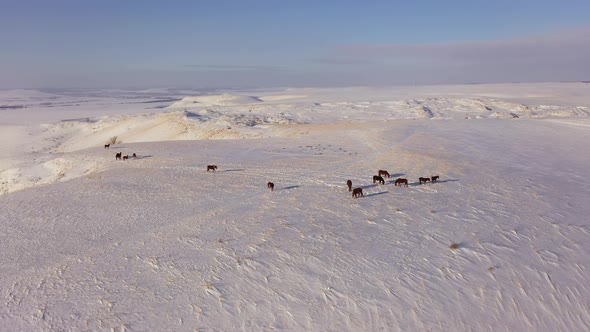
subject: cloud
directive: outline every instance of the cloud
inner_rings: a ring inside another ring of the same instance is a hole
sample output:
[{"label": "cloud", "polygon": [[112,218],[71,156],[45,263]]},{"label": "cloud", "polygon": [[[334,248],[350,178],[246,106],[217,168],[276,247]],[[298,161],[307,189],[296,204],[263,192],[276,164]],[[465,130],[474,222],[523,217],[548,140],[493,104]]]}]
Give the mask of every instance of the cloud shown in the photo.
[{"label": "cloud", "polygon": [[569,64],[588,68],[590,52],[590,27],[582,27],[580,28],[560,31],[544,35],[504,40],[478,41],[419,44],[352,44],[336,46],[336,50],[339,54],[343,53],[361,59],[390,59],[398,63],[411,62],[421,62],[455,64],[479,64],[498,65],[502,64],[535,63],[539,65],[548,64]]},{"label": "cloud", "polygon": [[367,59],[349,58],[316,58],[312,59],[307,60],[312,63],[324,64],[333,65],[348,65],[371,64],[375,64],[375,61]]},{"label": "cloud", "polygon": [[220,64],[189,64],[182,67],[187,68],[198,70],[226,71],[282,71],[286,69],[277,66],[263,65],[242,65]]},{"label": "cloud", "polygon": [[586,26],[573,29],[557,31],[542,35],[500,40],[413,44],[355,44],[339,45],[333,48],[334,58],[346,57],[363,61],[373,61],[382,64],[381,72],[375,71],[367,66],[364,73],[373,74],[374,81],[405,84],[409,83],[422,84],[457,83],[535,82],[546,81],[578,81],[590,79],[590,27]]}]

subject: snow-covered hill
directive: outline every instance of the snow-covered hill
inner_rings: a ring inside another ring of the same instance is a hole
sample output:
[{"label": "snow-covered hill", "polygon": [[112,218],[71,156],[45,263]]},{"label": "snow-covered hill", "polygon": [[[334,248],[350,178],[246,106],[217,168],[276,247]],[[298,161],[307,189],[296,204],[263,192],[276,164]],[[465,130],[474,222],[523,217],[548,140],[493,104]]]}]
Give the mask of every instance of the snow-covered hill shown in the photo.
[{"label": "snow-covered hill", "polygon": [[[33,112],[25,109],[20,118],[0,112],[7,140],[3,140],[1,180],[5,194],[0,196],[0,326],[8,330],[111,330],[116,331],[169,330],[437,330],[586,330],[590,324],[590,240],[590,206],[590,181],[585,174],[590,163],[586,145],[590,136],[589,102],[565,98],[588,87],[581,85],[554,90],[550,100],[531,98],[542,89],[535,85],[516,86],[514,95],[499,96],[500,87],[478,87],[439,88],[441,93],[408,90],[395,98],[377,89],[291,90],[271,93],[235,92],[260,99],[256,103],[202,104],[158,111],[131,109],[114,116],[110,107],[87,118],[58,116],[40,127],[23,125]],[[349,179],[364,191],[364,197],[353,199],[344,182]],[[390,171],[385,186],[371,183],[379,168]],[[418,177],[441,176],[436,183],[419,184]],[[138,156],[125,161],[114,160],[114,153]],[[105,150],[104,143],[115,135],[120,142]],[[399,177],[409,179],[407,188],[392,184]],[[208,164],[218,164],[217,172],[206,172]],[[265,185],[270,181],[276,185],[272,193]]]}]

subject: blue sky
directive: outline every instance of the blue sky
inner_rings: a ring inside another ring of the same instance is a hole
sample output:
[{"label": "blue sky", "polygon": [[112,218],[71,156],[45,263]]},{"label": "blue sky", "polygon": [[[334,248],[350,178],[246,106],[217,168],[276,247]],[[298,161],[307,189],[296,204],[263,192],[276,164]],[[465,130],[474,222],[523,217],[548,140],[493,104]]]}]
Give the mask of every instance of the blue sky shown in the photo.
[{"label": "blue sky", "polygon": [[214,1],[130,1],[0,0],[0,88],[71,87],[241,87],[377,85],[590,80],[590,1],[505,0],[391,1]]}]

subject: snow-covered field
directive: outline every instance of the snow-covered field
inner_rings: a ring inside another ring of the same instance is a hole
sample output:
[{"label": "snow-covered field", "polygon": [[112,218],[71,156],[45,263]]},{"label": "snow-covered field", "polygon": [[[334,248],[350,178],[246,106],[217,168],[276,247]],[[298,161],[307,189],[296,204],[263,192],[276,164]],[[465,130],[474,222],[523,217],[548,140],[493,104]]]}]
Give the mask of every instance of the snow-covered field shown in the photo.
[{"label": "snow-covered field", "polygon": [[[51,330],[162,331],[222,330],[439,331],[471,330],[476,331],[584,331],[590,329],[590,178],[586,175],[590,161],[590,84],[578,83],[525,84],[323,89],[277,89],[269,91],[192,91],[163,89],[139,91],[0,91],[0,330],[23,331]],[[392,174],[382,186],[371,182],[380,168]],[[349,178],[366,196],[354,199],[345,186]],[[440,176],[439,182],[419,184],[418,177]],[[114,160],[117,152],[138,157],[123,161]],[[399,177],[409,179],[408,188],[393,185]],[[217,172],[206,172],[208,164],[218,164]],[[271,180],[276,185],[272,193],[265,185]],[[106,150],[103,146],[116,137],[116,143]]]}]

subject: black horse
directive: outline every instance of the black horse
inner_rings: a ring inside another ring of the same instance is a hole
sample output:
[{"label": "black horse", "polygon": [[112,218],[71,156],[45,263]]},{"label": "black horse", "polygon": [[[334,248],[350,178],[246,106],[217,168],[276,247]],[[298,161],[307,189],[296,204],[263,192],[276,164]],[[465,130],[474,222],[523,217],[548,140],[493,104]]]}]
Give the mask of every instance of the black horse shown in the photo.
[{"label": "black horse", "polygon": [[373,175],[373,183],[376,183],[377,182],[381,184],[385,184],[385,183],[384,179],[380,176],[375,175],[374,177]]}]

